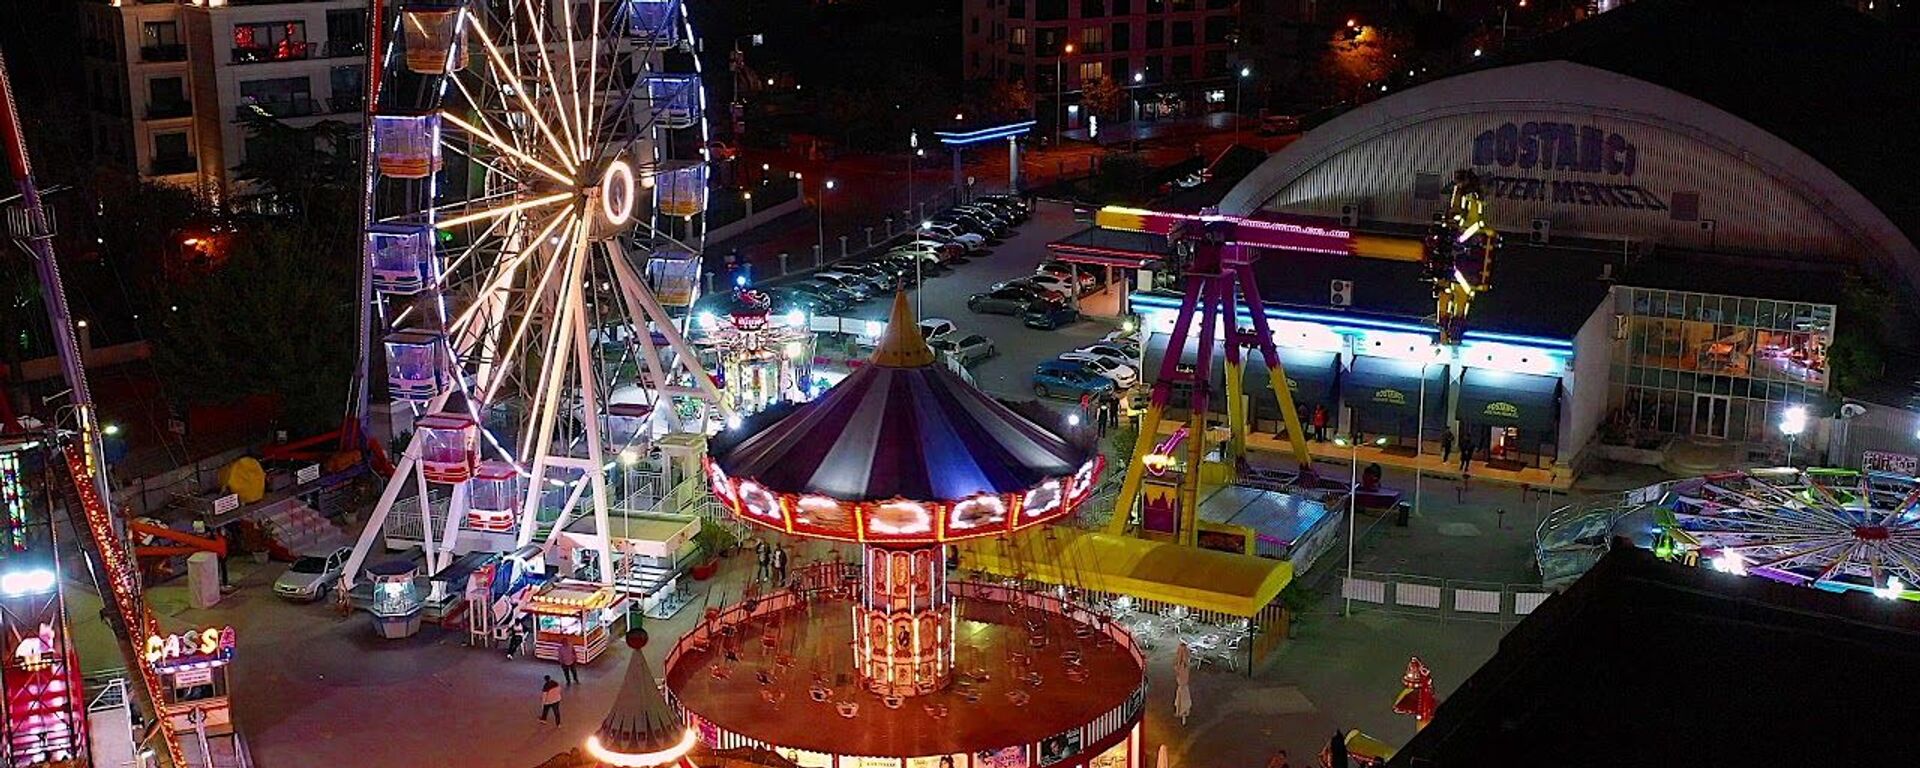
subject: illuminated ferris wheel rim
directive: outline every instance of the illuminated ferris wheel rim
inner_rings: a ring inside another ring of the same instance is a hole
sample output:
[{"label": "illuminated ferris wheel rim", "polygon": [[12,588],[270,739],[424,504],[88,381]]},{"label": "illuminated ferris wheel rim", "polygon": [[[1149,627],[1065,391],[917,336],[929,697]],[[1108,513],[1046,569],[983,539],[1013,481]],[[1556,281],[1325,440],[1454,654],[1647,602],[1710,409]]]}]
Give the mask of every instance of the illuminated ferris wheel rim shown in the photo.
[{"label": "illuminated ferris wheel rim", "polygon": [[[461,207],[442,207],[437,183],[425,214],[437,232],[484,224],[454,265],[473,257],[482,242],[525,244],[516,253],[502,248],[496,273],[510,276],[528,262],[570,251],[604,251],[606,260],[626,257],[612,241],[636,226],[639,187],[653,187],[655,175],[674,162],[700,164],[706,160],[707,130],[697,57],[691,57],[693,98],[697,99],[698,157],[681,162],[667,158],[658,137],[664,127],[652,118],[643,129],[634,125],[628,109],[652,73],[667,71],[662,47],[637,45],[617,31],[631,25],[626,16],[644,5],[667,9],[668,39],[693,41],[692,26],[677,2],[595,1],[592,29],[576,35],[574,14],[549,12],[548,3],[526,0],[507,6],[507,13],[531,15],[531,40],[498,40],[481,14],[460,5],[454,27],[482,61],[483,76],[459,72],[452,62],[465,55],[450,48],[433,115],[451,129],[435,131],[434,142],[483,166],[491,192]],[[526,446],[512,446],[487,419],[504,394],[499,375],[489,380],[475,371],[511,371],[511,359],[475,362],[479,338],[466,332],[485,302],[475,298],[455,316],[448,316],[445,294],[456,269],[451,266],[432,276],[434,290],[440,291],[442,337],[452,369],[448,382],[494,455],[524,478],[535,475]],[[646,324],[628,316],[616,323],[597,323],[596,337],[621,326],[638,333]],[[654,237],[695,254],[705,229],[702,215],[695,247],[656,230]],[[634,79],[623,89],[610,87],[624,54]],[[653,132],[651,159],[635,156],[643,132]],[[616,387],[609,381],[596,413],[575,416],[601,418]],[[577,391],[563,405],[547,402],[546,407],[577,408],[582,399]],[[619,447],[604,453],[603,471],[616,465]],[[448,108],[449,94],[458,94],[470,112]],[[525,442],[529,407],[516,418]],[[551,485],[572,485],[586,480],[583,474],[568,481],[548,479]],[[387,68],[400,67],[400,57],[389,51]],[[492,152],[489,163],[472,150],[478,146]],[[475,95],[477,91],[498,96],[499,104]],[[517,130],[500,108],[522,121]],[[559,18],[558,32],[542,35]],[[403,12],[395,24],[408,22]]]},{"label": "illuminated ferris wheel rim", "polygon": [[1826,588],[1870,591],[1883,597],[1917,597],[1909,591],[1920,584],[1920,481],[1868,473],[1857,488],[1824,482],[1819,474],[1755,471],[1698,478],[1677,484],[1667,508],[1675,538],[1697,550],[1705,565],[1725,571]]}]

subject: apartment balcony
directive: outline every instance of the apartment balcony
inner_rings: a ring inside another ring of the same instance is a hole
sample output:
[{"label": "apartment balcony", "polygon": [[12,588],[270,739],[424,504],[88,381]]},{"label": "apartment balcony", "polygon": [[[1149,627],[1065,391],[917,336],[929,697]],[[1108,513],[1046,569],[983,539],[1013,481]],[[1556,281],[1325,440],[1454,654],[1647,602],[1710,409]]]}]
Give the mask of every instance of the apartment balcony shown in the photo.
[{"label": "apartment balcony", "polygon": [[316,45],[302,41],[287,41],[276,45],[241,47],[237,46],[232,49],[231,60],[233,64],[247,64],[302,60],[310,58]]},{"label": "apartment balcony", "polygon": [[358,58],[367,56],[367,43],[362,40],[329,40],[322,44],[318,56],[322,58]]},{"label": "apartment balcony", "polygon": [[146,45],[140,49],[140,61],[151,63],[164,62],[178,62],[187,60],[187,46],[184,44]]},{"label": "apartment balcony", "polygon": [[189,117],[193,114],[191,101],[182,100],[171,102],[155,102],[148,105],[146,111],[146,118],[152,120]]},{"label": "apartment balcony", "polygon": [[303,117],[323,114],[326,105],[320,100],[309,97],[296,97],[292,98],[268,100],[238,105],[235,109],[235,121],[243,121],[253,116],[262,115],[277,118]]},{"label": "apartment balcony", "polygon": [[156,155],[151,159],[150,164],[149,174],[156,176],[193,173],[199,171],[196,159],[190,155]]}]

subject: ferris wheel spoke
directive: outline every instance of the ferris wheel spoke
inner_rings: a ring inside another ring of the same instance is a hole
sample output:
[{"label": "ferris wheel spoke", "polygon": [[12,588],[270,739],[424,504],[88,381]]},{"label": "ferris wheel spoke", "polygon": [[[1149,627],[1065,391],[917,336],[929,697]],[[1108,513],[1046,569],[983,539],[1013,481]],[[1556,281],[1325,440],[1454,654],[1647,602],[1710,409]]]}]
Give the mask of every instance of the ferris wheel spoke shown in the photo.
[{"label": "ferris wheel spoke", "polygon": [[560,88],[545,32],[551,14],[543,14],[535,9],[534,0],[523,0],[529,18],[539,65],[537,74],[543,76],[552,98],[553,113],[560,123],[561,133],[568,138],[568,149],[555,148],[567,156],[570,170],[576,168],[573,159],[580,151],[574,140],[563,93]]},{"label": "ferris wheel spoke", "polygon": [[[510,73],[514,74],[513,94],[528,114],[529,121],[535,125],[554,151],[562,166],[570,172],[577,170],[577,166],[571,161],[571,156],[544,119],[542,111],[535,106],[527,93],[527,89],[518,69],[507,64],[499,50],[485,30],[485,25],[476,25],[475,30],[496,70],[496,81]],[[541,48],[541,59],[545,58],[544,46]]]},{"label": "ferris wheel spoke", "polygon": [[508,224],[508,233],[501,238],[510,237],[513,232],[517,231],[517,227],[509,223],[518,221],[516,217],[497,217],[490,221],[487,227],[453,258],[441,272],[437,279],[436,287],[444,290],[455,282],[454,276],[460,274],[462,270],[475,255],[481,252],[481,245],[494,241],[494,234],[504,224]]},{"label": "ferris wheel spoke", "polygon": [[[533,328],[543,309],[553,295],[555,280],[564,273],[558,268],[565,262],[563,258],[548,259],[540,279],[534,287],[502,356],[502,360],[514,360],[526,337]],[[484,383],[483,392],[486,400],[491,402],[507,379],[516,372],[512,365],[499,365],[493,379]],[[552,329],[548,328],[545,360],[552,360]],[[560,311],[558,306],[547,308],[557,316]],[[567,227],[571,228],[572,215],[568,215]],[[544,236],[535,242],[544,241]]]},{"label": "ferris wheel spoke", "polygon": [[555,169],[543,162],[521,151],[505,140],[489,132],[462,119],[457,115],[444,109],[440,114],[443,119],[450,122],[514,159],[518,160],[563,184],[571,185],[575,183],[573,178]]},{"label": "ferris wheel spoke", "polygon": [[571,192],[561,192],[545,196],[524,200],[514,203],[465,214],[435,223],[435,227],[442,229],[449,229],[459,225],[527,210],[534,209],[571,199],[575,194]]},{"label": "ferris wheel spoke", "polygon": [[[581,89],[578,54],[575,35],[577,6],[568,2],[560,19],[566,48],[567,74],[571,88],[573,139],[573,146],[577,154],[576,161],[582,163],[588,162],[589,137],[587,133],[583,100],[588,97]],[[597,18],[598,1],[592,3]],[[589,34],[588,38],[597,40],[597,36]]]},{"label": "ferris wheel spoke", "polygon": [[[521,265],[531,257],[554,231],[570,218],[574,211],[574,206],[570,203],[556,215],[531,239],[526,247],[495,267],[491,276],[479,290],[484,295],[508,289],[511,281]],[[475,307],[471,307],[449,324],[449,331],[456,333],[463,329],[477,311]]]}]

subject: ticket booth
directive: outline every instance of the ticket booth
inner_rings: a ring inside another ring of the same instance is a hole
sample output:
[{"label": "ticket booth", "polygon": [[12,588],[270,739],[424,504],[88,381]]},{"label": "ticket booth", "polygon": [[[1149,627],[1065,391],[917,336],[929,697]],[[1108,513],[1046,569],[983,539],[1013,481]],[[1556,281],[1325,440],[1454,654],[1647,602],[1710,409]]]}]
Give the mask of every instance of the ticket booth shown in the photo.
[{"label": "ticket booth", "polygon": [[176,733],[188,737],[220,736],[233,733],[227,672],[235,647],[235,631],[229,627],[193,629],[178,633],[153,635],[145,639],[143,659],[161,679],[165,697],[159,708],[169,727]]}]

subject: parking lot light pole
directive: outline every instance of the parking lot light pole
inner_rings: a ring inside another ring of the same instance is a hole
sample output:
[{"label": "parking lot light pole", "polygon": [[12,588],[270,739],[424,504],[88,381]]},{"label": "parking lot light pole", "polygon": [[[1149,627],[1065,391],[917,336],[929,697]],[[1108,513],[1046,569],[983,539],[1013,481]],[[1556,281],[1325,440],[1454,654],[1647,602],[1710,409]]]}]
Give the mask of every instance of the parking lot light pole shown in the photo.
[{"label": "parking lot light pole", "polygon": [[827,179],[822,181],[820,188],[817,194],[816,206],[817,218],[817,254],[821,254],[820,258],[824,259],[824,211],[826,199],[825,193],[836,188],[835,180]]},{"label": "parking lot light pole", "polygon": [[[1343,605],[1343,617],[1351,617],[1352,592],[1357,524],[1357,454],[1359,443],[1351,435],[1343,437],[1335,437],[1334,442],[1337,446],[1350,448],[1350,478],[1349,493],[1347,498],[1349,526],[1347,548],[1346,578],[1342,585]],[[1384,437],[1372,441],[1376,447],[1384,446],[1388,440]]]}]

